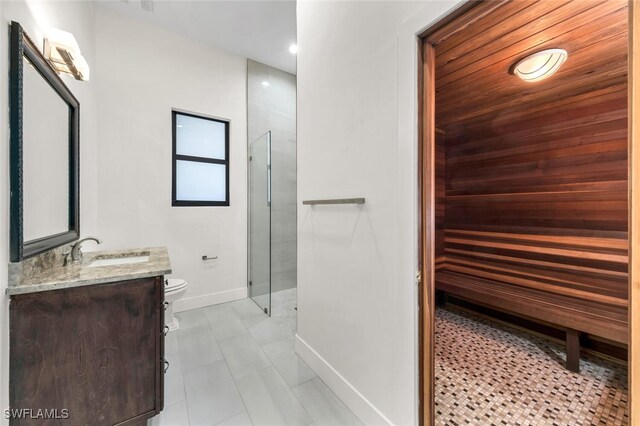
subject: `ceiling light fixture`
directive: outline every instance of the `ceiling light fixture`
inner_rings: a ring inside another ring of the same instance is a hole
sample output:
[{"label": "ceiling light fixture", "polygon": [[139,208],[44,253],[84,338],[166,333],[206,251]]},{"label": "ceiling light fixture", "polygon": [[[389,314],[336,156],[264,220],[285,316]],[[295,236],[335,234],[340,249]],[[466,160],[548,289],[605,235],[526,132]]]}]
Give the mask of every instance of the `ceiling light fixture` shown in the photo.
[{"label": "ceiling light fixture", "polygon": [[513,65],[512,73],[516,75],[523,80],[527,82],[534,82],[542,80],[554,74],[567,59],[568,53],[562,49],[547,49],[532,54],[519,61]]},{"label": "ceiling light fixture", "polygon": [[261,83],[263,87],[269,87],[270,85],[271,84],[267,81],[262,81],[262,83]]},{"label": "ceiling light fixture", "polygon": [[153,0],[141,0],[141,7],[144,11],[149,12],[153,12],[154,8]]},{"label": "ceiling light fixture", "polygon": [[73,34],[59,29],[51,29],[47,34],[44,40],[44,56],[56,71],[67,73],[73,75],[76,80],[88,81],[90,76],[90,70],[88,64],[82,55],[78,44]]},{"label": "ceiling light fixture", "polygon": [[289,49],[290,53],[295,54],[299,53],[298,52],[298,48],[297,44],[294,43],[289,46]]}]

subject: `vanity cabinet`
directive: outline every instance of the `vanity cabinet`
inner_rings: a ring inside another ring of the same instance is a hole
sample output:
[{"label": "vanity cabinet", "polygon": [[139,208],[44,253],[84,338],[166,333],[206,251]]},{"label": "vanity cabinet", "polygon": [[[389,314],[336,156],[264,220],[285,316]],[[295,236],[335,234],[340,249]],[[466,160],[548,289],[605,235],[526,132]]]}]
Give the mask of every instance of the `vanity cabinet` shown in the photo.
[{"label": "vanity cabinet", "polygon": [[32,419],[11,419],[11,425],[61,424],[68,425],[144,425],[147,419],[159,413],[163,407],[164,371],[164,276],[157,276],[115,282],[15,295],[11,296],[10,309],[10,409],[32,409],[32,415],[36,415],[38,409],[57,410],[58,417],[64,417],[67,409],[68,418],[56,420]]}]

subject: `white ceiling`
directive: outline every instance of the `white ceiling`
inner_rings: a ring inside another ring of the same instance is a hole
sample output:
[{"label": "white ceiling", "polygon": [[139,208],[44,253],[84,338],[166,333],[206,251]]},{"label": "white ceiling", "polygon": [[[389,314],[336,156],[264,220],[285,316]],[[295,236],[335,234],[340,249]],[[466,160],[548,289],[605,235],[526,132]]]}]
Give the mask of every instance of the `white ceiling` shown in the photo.
[{"label": "white ceiling", "polygon": [[[296,0],[264,0],[258,1],[236,0],[227,1],[211,0],[107,0],[98,2],[100,5],[200,42],[214,46],[294,74],[296,73],[296,57],[289,52],[289,46],[296,41]],[[153,11],[145,10],[150,2]]]}]

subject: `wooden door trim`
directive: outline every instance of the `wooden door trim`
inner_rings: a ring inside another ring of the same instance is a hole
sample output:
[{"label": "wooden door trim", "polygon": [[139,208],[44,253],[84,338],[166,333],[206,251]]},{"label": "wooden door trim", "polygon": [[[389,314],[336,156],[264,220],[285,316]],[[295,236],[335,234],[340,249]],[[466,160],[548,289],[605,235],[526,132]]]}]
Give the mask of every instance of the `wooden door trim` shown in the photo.
[{"label": "wooden door trim", "polygon": [[424,234],[423,229],[423,206],[422,208],[423,190],[422,180],[423,178],[423,138],[422,140],[423,128],[422,119],[424,110],[423,105],[424,90],[423,77],[424,60],[423,55],[423,46],[425,42],[421,40],[418,47],[418,82],[417,86],[418,96],[417,112],[418,118],[418,145],[417,190],[418,222],[417,226],[418,234],[418,271],[420,276],[417,294],[418,312],[418,425],[425,425],[425,411],[423,407],[425,402],[424,385],[424,345],[423,304],[422,300],[423,296],[424,280],[425,275],[423,265],[423,238]]},{"label": "wooden door trim", "polygon": [[426,334],[432,338],[434,329],[434,303],[435,289],[434,274],[435,258],[434,254],[435,244],[435,113],[435,50],[432,44],[425,41],[420,47],[420,82],[418,86],[420,90],[420,107],[419,154],[420,164],[418,168],[419,183],[420,229],[419,253],[421,281],[419,293],[420,312],[419,323],[419,356],[420,374],[419,378],[420,388],[420,424],[427,425],[432,425],[434,416],[434,383],[433,379],[434,361],[434,338],[425,339]]},{"label": "wooden door trim", "polygon": [[[497,5],[507,0],[467,0],[454,10],[431,25],[420,34],[418,70],[418,192],[419,224],[418,252],[419,268],[422,278],[418,294],[419,313],[418,324],[419,406],[419,425],[430,426],[434,424],[433,356],[434,340],[425,343],[425,326],[429,327],[430,337],[433,330],[433,312],[430,305],[433,301],[432,293],[435,287],[433,280],[434,262],[433,246],[434,240],[434,198],[433,181],[428,174],[433,172],[435,160],[430,153],[432,148],[435,155],[435,102],[431,108],[425,107],[426,103],[436,99],[425,99],[425,93],[435,94],[435,75],[425,64],[430,62],[433,67],[435,60],[433,43],[438,39],[431,37],[439,31],[444,31],[448,25],[455,32],[457,27],[451,24],[480,3],[491,2]],[[640,348],[634,348],[633,335],[640,335],[640,310],[634,308],[640,305],[640,231],[636,232],[640,227],[640,127],[640,105],[634,108],[634,99],[640,99],[640,0],[629,0],[629,22],[628,127],[629,157],[628,161],[629,225],[628,233],[629,243],[629,295],[628,380],[629,424],[640,423],[640,403],[636,403],[632,395],[640,395]],[[425,381],[431,381],[430,392],[425,392]],[[424,196],[426,188],[430,188],[429,197]],[[424,351],[428,344],[430,354]]]},{"label": "wooden door trim", "polygon": [[[421,278],[418,293],[418,364],[419,368],[418,387],[419,408],[418,416],[420,425],[430,426],[434,425],[434,383],[433,379],[434,363],[434,339],[430,337],[429,342],[425,341],[425,331],[432,337],[434,329],[434,313],[433,308],[435,293],[435,284],[434,280],[435,262],[434,250],[435,242],[435,191],[434,186],[435,144],[435,48],[433,44],[436,40],[428,37],[442,31],[457,19],[484,1],[489,1],[498,4],[507,0],[468,0],[424,30],[418,37],[421,41],[418,47],[418,173],[418,254],[419,270]],[[430,383],[429,391],[425,392],[425,382]],[[427,187],[429,196],[425,197]],[[430,99],[425,99],[426,94]],[[425,351],[428,345],[429,350]]]},{"label": "wooden door trim", "polygon": [[629,172],[628,178],[629,204],[629,296],[628,378],[629,424],[633,425],[640,422],[640,404],[635,401],[634,395],[640,395],[640,350],[634,348],[633,339],[634,335],[638,336],[640,332],[640,313],[636,307],[640,305],[640,230],[640,176],[640,106],[634,104],[634,99],[640,100],[640,0],[629,0],[629,41],[628,62],[629,66],[628,81],[628,120],[629,130],[628,134],[629,152],[628,160]]}]

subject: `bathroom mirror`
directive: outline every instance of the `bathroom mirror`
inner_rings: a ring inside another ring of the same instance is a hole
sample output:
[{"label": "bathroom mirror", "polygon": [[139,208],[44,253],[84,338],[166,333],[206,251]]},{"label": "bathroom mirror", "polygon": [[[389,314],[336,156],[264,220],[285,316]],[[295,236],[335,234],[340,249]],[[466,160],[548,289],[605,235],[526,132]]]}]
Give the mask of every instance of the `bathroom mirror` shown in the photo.
[{"label": "bathroom mirror", "polygon": [[18,262],[77,239],[79,235],[79,158],[78,154],[79,138],[79,103],[68,88],[42,55],[39,50],[17,22],[11,22],[10,33],[10,184],[10,256],[12,262]]}]

